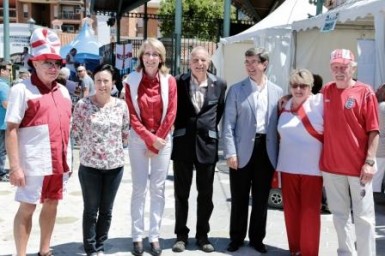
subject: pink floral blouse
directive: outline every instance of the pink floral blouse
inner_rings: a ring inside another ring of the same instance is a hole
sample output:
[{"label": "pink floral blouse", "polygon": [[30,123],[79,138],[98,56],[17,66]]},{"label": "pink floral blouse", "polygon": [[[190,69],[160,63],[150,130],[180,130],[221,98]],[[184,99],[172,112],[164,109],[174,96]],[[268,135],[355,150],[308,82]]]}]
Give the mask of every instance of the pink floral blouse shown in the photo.
[{"label": "pink floral blouse", "polygon": [[81,99],[76,105],[73,112],[72,129],[72,136],[80,147],[80,163],[85,166],[103,170],[115,169],[124,165],[124,152],[123,147],[127,147],[129,132],[129,118],[128,109],[126,103],[122,100],[113,97],[115,104],[100,108],[93,103],[89,97]]}]

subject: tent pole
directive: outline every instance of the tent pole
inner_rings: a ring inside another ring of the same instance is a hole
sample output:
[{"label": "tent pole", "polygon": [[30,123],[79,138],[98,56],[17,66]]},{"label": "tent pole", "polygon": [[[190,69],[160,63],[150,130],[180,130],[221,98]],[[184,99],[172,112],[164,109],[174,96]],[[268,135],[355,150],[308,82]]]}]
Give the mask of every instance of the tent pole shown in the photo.
[{"label": "tent pole", "polygon": [[174,74],[179,74],[180,72],[180,65],[181,59],[180,61],[181,51],[181,43],[182,23],[182,0],[176,0],[175,15],[175,29],[174,33],[175,45],[174,49],[175,51],[174,58],[175,56],[174,63]]},{"label": "tent pole", "polygon": [[10,38],[9,11],[9,0],[4,0],[3,5],[3,49],[3,60],[8,61],[10,60]]},{"label": "tent pole", "polygon": [[293,41],[294,49],[292,59],[293,61],[292,66],[293,64],[293,69],[296,69],[297,67],[296,53],[297,47],[297,31],[294,30],[292,36],[293,34]]},{"label": "tent pole", "polygon": [[318,15],[322,13],[322,8],[324,1],[325,0],[317,0],[316,13],[316,15]]},{"label": "tent pole", "polygon": [[224,3],[224,10],[223,27],[223,37],[229,37],[230,35],[230,16],[231,4],[231,0],[225,0]]},{"label": "tent pole", "polygon": [[118,4],[118,8],[115,16],[116,22],[117,38],[116,42],[119,43],[121,42],[121,26],[122,10],[122,4],[123,0],[120,0]]},{"label": "tent pole", "polygon": [[144,29],[143,33],[144,39],[145,41],[147,38],[148,22],[147,1],[144,5],[144,26],[143,30]]},{"label": "tent pole", "polygon": [[121,41],[121,17],[119,13],[116,17],[116,26],[117,30],[116,28],[117,38],[117,43],[120,43]]}]

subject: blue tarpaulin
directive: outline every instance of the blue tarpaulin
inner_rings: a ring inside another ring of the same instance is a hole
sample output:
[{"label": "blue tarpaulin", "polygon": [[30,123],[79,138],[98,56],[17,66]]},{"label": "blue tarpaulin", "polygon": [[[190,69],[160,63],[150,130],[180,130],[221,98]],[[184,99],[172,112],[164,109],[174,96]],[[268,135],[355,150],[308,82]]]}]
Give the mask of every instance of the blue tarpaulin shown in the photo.
[{"label": "blue tarpaulin", "polygon": [[99,54],[99,43],[96,37],[92,33],[87,22],[85,22],[82,27],[79,33],[72,42],[62,47],[61,46],[60,54],[64,59],[71,49],[74,48],[77,50],[77,54],[75,56],[75,61],[81,64],[86,64],[87,69],[92,70],[95,66],[99,64],[100,57]]}]

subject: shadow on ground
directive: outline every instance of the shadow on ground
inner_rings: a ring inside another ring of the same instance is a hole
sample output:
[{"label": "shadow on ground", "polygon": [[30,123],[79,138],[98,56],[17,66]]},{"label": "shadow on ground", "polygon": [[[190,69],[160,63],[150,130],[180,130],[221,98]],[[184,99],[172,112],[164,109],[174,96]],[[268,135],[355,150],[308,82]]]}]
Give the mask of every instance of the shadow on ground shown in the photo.
[{"label": "shadow on ground", "polygon": [[[260,255],[255,250],[248,246],[247,241],[238,251],[234,252],[230,252],[226,251],[227,246],[229,242],[229,238],[217,237],[210,237],[210,240],[214,246],[217,252],[223,253],[225,255],[243,256]],[[132,238],[112,238],[107,240],[105,248],[106,249],[105,254],[123,253],[130,253],[132,249]],[[82,243],[70,242],[72,243],[68,243],[57,245],[52,247],[53,252],[55,256],[68,255],[85,255]],[[288,251],[283,249],[267,245],[268,253],[264,255],[269,255],[280,256],[287,255]],[[175,241],[173,237],[172,239],[161,239],[160,241],[163,251],[169,251],[168,256],[171,252],[171,248]],[[186,249],[190,254],[195,252],[200,252],[199,247],[195,243],[195,238],[190,238],[187,245]],[[149,243],[147,239],[143,241],[146,254],[150,252],[150,247]],[[36,254],[29,254],[26,256],[36,256]],[[11,255],[0,255],[1,256],[13,256]]]}]

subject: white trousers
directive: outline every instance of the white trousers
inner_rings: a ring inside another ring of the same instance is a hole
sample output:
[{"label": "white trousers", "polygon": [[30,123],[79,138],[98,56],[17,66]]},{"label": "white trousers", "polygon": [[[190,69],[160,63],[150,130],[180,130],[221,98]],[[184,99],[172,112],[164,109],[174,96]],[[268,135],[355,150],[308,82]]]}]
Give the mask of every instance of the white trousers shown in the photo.
[{"label": "white trousers", "polygon": [[[358,177],[339,175],[322,172],[323,179],[328,201],[329,208],[333,215],[334,226],[337,233],[339,246],[337,252],[339,256],[376,256],[375,233],[375,218],[373,194],[372,184],[369,183],[362,187]],[[353,224],[350,218],[351,214],[351,206],[353,210],[353,217],[355,232],[355,238],[353,234]],[[366,195],[361,196],[364,189]],[[356,238],[357,251],[354,244]]]},{"label": "white trousers", "polygon": [[144,233],[144,221],[145,201],[149,182],[150,198],[150,213],[149,242],[155,242],[159,240],[161,221],[165,204],[165,182],[168,172],[169,164],[170,160],[172,143],[170,134],[166,137],[167,145],[156,155],[150,158],[146,154],[147,148],[143,140],[131,129],[129,144],[128,148],[132,174],[132,188],[131,207],[132,229],[132,234],[133,242],[142,241]]},{"label": "white trousers", "polygon": [[376,192],[381,192],[381,189],[384,176],[385,168],[385,157],[377,157],[376,160],[377,171],[376,172],[374,175],[373,180],[373,191]]}]

